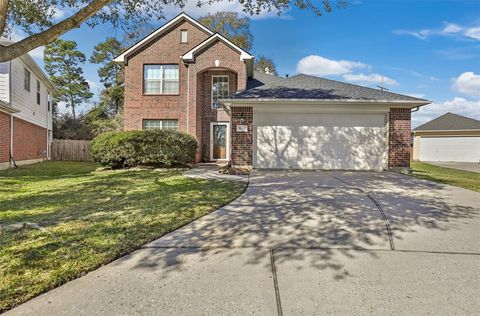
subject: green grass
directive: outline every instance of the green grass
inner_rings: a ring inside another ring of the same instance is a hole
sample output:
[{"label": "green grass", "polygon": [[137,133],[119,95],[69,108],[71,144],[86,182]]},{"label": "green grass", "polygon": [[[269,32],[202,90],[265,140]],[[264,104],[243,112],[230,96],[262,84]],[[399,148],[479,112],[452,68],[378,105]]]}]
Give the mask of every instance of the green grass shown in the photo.
[{"label": "green grass", "polygon": [[91,163],[67,162],[47,162],[0,172],[0,313],[39,294],[62,284],[134,250],[146,243],[188,223],[214,210],[238,197],[245,188],[244,184],[214,180],[191,179],[182,176],[182,169],[103,171],[95,171],[98,165]]},{"label": "green grass", "polygon": [[451,185],[456,186],[475,191],[480,192],[480,174],[472,172],[465,171],[435,166],[424,163],[418,162],[412,162],[411,167],[413,171],[413,175],[417,177],[429,180]]}]

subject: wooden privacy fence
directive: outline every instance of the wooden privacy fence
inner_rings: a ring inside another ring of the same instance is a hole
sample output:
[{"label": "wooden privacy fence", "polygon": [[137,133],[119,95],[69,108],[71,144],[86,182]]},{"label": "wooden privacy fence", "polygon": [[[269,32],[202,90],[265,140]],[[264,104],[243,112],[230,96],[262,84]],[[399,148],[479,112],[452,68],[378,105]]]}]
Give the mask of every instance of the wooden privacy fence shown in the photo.
[{"label": "wooden privacy fence", "polygon": [[66,161],[64,160],[73,161],[94,161],[91,155],[90,146],[91,141],[83,140],[72,140],[54,139],[52,143],[51,150],[52,160],[57,160]]}]

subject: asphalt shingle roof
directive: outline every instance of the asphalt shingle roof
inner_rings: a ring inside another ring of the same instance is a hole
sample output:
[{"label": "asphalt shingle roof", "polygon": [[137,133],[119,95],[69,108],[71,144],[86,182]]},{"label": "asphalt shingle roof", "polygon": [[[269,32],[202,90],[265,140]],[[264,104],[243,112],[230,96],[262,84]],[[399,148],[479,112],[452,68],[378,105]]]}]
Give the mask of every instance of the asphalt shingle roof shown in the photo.
[{"label": "asphalt shingle roof", "polygon": [[247,90],[259,87],[260,86],[269,84],[274,83],[274,82],[280,80],[281,80],[285,79],[274,75],[268,74],[264,72],[255,70],[254,73],[253,77],[248,79],[247,82]]},{"label": "asphalt shingle roof", "polygon": [[439,130],[480,130],[480,121],[478,120],[455,114],[449,112],[428,122],[414,129],[414,131]]},{"label": "asphalt shingle roof", "polygon": [[430,102],[426,100],[366,87],[308,75],[301,74],[288,78],[282,78],[271,76],[278,79],[262,85],[247,85],[247,90],[238,93],[231,98],[235,99],[255,99],[259,98],[274,99],[304,99],[337,100],[394,101]]}]

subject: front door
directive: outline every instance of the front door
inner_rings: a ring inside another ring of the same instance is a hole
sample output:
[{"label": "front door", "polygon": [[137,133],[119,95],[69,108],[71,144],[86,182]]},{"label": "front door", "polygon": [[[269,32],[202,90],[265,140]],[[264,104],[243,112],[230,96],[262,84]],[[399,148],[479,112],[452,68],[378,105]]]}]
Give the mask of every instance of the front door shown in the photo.
[{"label": "front door", "polygon": [[229,160],[229,123],[211,123],[210,136],[210,154],[211,160]]}]

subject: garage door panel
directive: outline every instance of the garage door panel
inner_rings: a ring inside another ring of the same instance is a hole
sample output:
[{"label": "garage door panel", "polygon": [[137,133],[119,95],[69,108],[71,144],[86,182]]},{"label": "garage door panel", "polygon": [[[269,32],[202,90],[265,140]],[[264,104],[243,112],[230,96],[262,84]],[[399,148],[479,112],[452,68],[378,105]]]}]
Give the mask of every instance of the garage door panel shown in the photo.
[{"label": "garage door panel", "polygon": [[[362,170],[381,169],[385,167],[387,154],[387,133],[383,117],[379,121],[377,116],[375,125],[380,123],[381,127],[373,127],[321,126],[302,126],[299,122],[293,126],[272,125],[268,126],[258,124],[256,119],[256,157],[255,166],[259,168],[287,168],[310,169],[345,169]],[[285,118],[284,114],[281,118],[283,122],[295,122],[291,117]],[[263,114],[260,118],[264,124],[272,118],[265,119]],[[302,116],[294,115],[296,121],[300,120]],[[329,120],[336,119],[330,116]]]},{"label": "garage door panel", "polygon": [[273,125],[286,126],[322,126],[331,127],[335,126],[354,127],[383,127],[387,124],[386,114],[345,114],[341,115],[328,113],[319,115],[314,113],[307,114],[285,113],[274,113],[256,112],[255,119],[255,123],[259,126],[269,126]]},{"label": "garage door panel", "polygon": [[420,142],[420,161],[441,161],[464,162],[480,162],[480,137],[421,137]]}]

